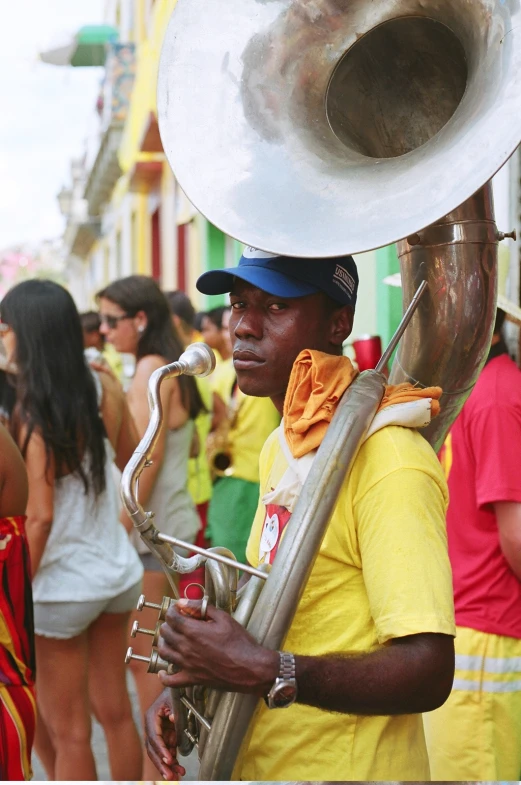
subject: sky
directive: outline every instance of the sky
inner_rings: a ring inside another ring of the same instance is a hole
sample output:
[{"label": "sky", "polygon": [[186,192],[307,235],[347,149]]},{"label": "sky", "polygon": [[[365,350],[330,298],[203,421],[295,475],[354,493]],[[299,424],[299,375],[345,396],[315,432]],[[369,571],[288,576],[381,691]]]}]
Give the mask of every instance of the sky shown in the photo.
[{"label": "sky", "polygon": [[2,23],[0,27],[0,250],[19,244],[32,243],[60,236],[65,225],[55,198],[62,185],[69,183],[70,159],[81,155],[89,129],[93,123],[94,107],[102,74],[101,69],[85,68],[63,68],[47,65],[38,61],[38,53],[51,48],[86,24],[96,24],[103,21],[104,0],[0,0]]}]

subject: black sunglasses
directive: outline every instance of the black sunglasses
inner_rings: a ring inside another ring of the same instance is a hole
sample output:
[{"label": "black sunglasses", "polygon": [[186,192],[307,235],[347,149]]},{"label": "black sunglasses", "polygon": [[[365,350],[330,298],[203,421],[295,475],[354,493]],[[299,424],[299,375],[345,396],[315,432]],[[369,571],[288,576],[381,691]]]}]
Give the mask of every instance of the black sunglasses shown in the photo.
[{"label": "black sunglasses", "polygon": [[101,324],[106,324],[109,329],[115,329],[120,321],[133,318],[131,315],[125,314],[118,316],[103,314],[99,314]]}]

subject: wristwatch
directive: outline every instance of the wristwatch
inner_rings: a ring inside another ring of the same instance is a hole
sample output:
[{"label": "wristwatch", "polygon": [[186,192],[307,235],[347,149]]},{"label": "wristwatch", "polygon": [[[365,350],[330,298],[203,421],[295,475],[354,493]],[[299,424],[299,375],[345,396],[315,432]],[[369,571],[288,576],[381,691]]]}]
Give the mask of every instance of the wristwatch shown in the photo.
[{"label": "wristwatch", "polygon": [[270,709],[279,708],[287,708],[295,702],[297,697],[297,691],[295,661],[293,654],[283,652],[279,652],[280,660],[280,667],[279,674],[269,693],[264,699],[267,705]]}]

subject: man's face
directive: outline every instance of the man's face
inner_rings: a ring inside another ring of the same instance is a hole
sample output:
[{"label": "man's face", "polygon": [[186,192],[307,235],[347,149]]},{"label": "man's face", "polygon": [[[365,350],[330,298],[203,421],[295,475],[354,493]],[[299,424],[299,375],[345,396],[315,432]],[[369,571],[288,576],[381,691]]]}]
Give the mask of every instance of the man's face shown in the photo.
[{"label": "man's face", "polygon": [[232,351],[232,344],[230,334],[230,323],[231,313],[230,308],[223,313],[221,334],[223,342],[225,346],[229,357]]},{"label": "man's face", "polygon": [[270,397],[281,408],[294,362],[303,349],[313,349],[333,354],[339,354],[342,343],[350,332],[351,314],[340,308],[335,310],[329,300],[321,293],[299,298],[282,298],[271,295],[237,278],[229,298],[231,302],[230,332],[233,348],[233,360],[240,389],[247,394],[259,397]]},{"label": "man's face", "polygon": [[86,348],[91,348],[93,347],[97,349],[102,350],[104,346],[104,338],[98,330],[93,330],[89,331],[83,330],[84,346]]},{"label": "man's face", "polygon": [[221,339],[221,331],[208,316],[204,316],[202,320],[201,329],[201,333],[206,343],[213,349],[219,350]]}]

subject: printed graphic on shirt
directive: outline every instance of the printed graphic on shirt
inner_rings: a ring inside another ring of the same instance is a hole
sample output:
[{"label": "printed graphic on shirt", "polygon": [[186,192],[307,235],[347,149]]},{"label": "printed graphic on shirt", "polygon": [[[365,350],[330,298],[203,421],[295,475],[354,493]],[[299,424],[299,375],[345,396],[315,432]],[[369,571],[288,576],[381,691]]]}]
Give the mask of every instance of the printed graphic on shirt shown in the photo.
[{"label": "printed graphic on shirt", "polygon": [[261,535],[259,550],[259,564],[272,564],[277,553],[283,532],[291,517],[291,513],[284,507],[276,505],[267,505],[265,518]]}]

